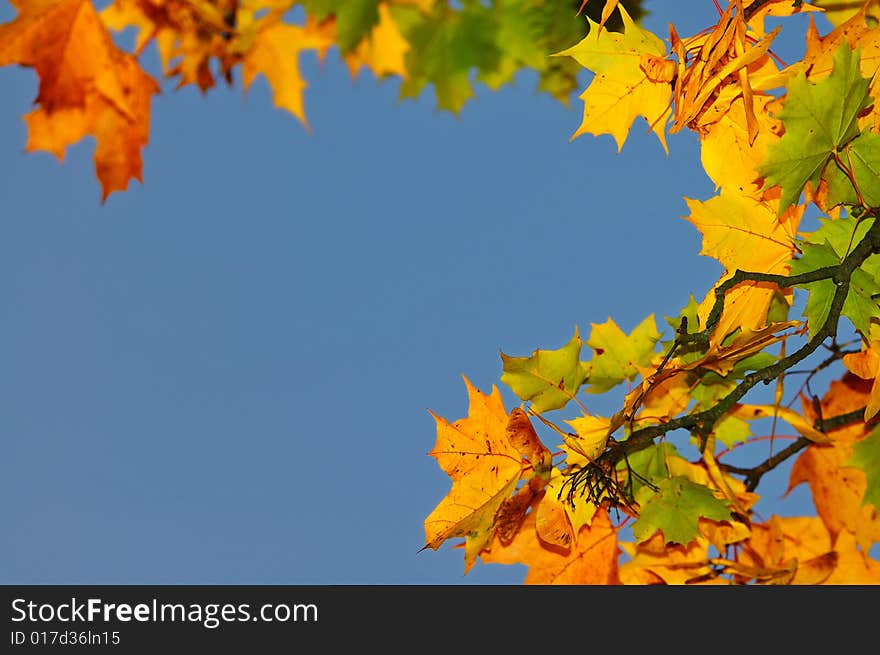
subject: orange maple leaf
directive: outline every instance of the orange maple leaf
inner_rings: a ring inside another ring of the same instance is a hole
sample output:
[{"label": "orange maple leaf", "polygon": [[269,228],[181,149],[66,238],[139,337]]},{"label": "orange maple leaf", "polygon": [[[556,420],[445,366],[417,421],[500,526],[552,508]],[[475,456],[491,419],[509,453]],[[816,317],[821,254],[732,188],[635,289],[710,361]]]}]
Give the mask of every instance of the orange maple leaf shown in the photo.
[{"label": "orange maple leaf", "polygon": [[742,5],[738,2],[731,2],[712,31],[681,40],[673,28],[670,35],[671,46],[679,60],[679,70],[674,87],[675,117],[669,131],[674,133],[687,126],[695,127],[703,113],[711,106],[720,90],[734,78],[742,95],[749,143],[754,142],[759,129],[754,111],[749,70],[767,58],[770,45],[780,31],[778,27],[758,40],[750,39]]},{"label": "orange maple leaf", "polygon": [[811,445],[798,457],[791,470],[787,493],[803,482],[809,483],[817,513],[825,524],[830,535],[836,539],[844,530],[852,534],[860,547],[867,553],[874,542],[880,541],[880,517],[875,507],[862,503],[867,483],[864,471],[846,465],[852,454],[852,444],[840,441],[827,445]]},{"label": "orange maple leaf", "polygon": [[[802,397],[802,409],[805,420],[811,425],[819,419],[825,419],[850,413],[868,405],[870,401],[873,381],[864,379],[848,371],[841,378],[830,383],[828,390],[816,407],[806,397]],[[860,420],[855,422],[831,429],[824,429],[831,441],[839,441],[851,443],[867,436],[874,427],[874,423],[868,424]]]},{"label": "orange maple leaf", "polygon": [[738,557],[738,564],[743,567],[749,567],[761,577],[757,582],[776,584],[880,584],[880,562],[857,550],[854,538],[845,532],[834,538],[819,517],[785,517],[773,516],[764,524],[753,524],[751,536],[742,549]]},{"label": "orange maple leaf", "polygon": [[597,512],[590,524],[582,526],[569,549],[548,543],[541,538],[536,528],[536,511],[530,512],[526,517],[520,530],[512,542],[506,545],[496,538],[489,549],[479,554],[484,563],[511,564],[525,564],[528,568],[524,584],[582,584],[603,585],[620,584],[618,573],[619,550],[617,540],[617,528],[613,525],[605,509]]},{"label": "orange maple leaf", "polygon": [[220,63],[221,73],[231,81],[230,71],[240,57],[228,51],[229,40],[234,31],[218,7],[209,2],[198,2],[191,0],[115,0],[101,12],[101,18],[109,28],[117,32],[132,26],[138,28],[135,51],[139,54],[146,45],[155,39],[164,74],[168,77],[179,76],[178,87],[195,83],[203,93],[215,85],[214,76],[210,68],[210,60],[215,57]]},{"label": "orange maple leaf", "polygon": [[[820,37],[811,16],[811,20],[807,32],[805,53],[803,59],[785,69],[782,73],[787,76],[793,76],[800,72],[805,72],[809,80],[815,82],[831,74],[834,66],[834,54],[842,43],[846,42],[852,49],[860,48],[860,70],[863,76],[871,80],[870,93],[875,99],[880,93],[880,76],[876,75],[880,67],[880,30],[870,25],[867,12],[871,3],[865,3],[859,11],[828,34]],[[875,130],[880,129],[880,108],[876,105],[858,120],[861,128],[870,127]]]},{"label": "orange maple leaf", "polygon": [[[542,483],[527,486],[522,498],[510,501],[520,479],[532,480],[549,454],[528,438],[516,433],[523,426],[515,425],[509,430],[510,418],[504,408],[500,392],[493,386],[491,394],[485,395],[464,377],[470,400],[468,416],[451,423],[431,412],[437,424],[437,440],[430,453],[452,480],[452,488],[425,520],[426,548],[436,549],[449,538],[465,537],[465,567],[466,573],[475,562],[477,555],[494,536],[497,514],[509,539],[517,531],[509,527],[511,520],[518,524],[533,494],[541,489]],[[534,463],[524,457],[521,448],[535,456]]]},{"label": "orange maple leaf", "polygon": [[89,0],[14,0],[20,14],[13,22],[0,26],[0,65],[17,64],[34,68],[40,80],[36,109],[25,117],[29,128],[28,151],[45,150],[63,160],[66,147],[89,135],[96,137],[95,161],[97,174],[102,186],[102,202],[114,191],[125,190],[131,177],[142,181],[141,149],[148,143],[151,96],[159,91],[159,86],[138,64],[134,58],[116,47]]}]

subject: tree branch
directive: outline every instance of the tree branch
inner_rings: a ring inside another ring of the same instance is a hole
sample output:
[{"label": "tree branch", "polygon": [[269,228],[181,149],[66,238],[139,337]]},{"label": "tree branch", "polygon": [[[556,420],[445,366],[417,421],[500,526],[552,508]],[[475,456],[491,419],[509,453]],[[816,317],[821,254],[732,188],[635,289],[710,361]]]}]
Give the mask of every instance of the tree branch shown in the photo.
[{"label": "tree branch", "polygon": [[[716,422],[728,412],[745,394],[760,382],[768,384],[784,372],[816,351],[827,338],[836,335],[839,319],[850,288],[851,277],[868,257],[880,251],[880,220],[877,220],[840,264],[797,275],[787,276],[737,270],[734,275],[716,288],[716,299],[708,317],[706,328],[699,333],[678,335],[683,343],[707,343],[722,314],[726,292],[738,284],[750,281],[774,283],[782,289],[828,279],[832,280],[836,286],[828,314],[823,324],[801,348],[766,367],[747,374],[737,386],[711,408],[674,419],[662,424],[649,426],[633,431],[626,440],[613,442],[597,461],[614,466],[629,455],[651,445],[655,439],[677,429],[686,429],[701,436],[701,447],[705,446],[705,437],[710,433]],[[823,425],[828,429],[827,421]]]}]

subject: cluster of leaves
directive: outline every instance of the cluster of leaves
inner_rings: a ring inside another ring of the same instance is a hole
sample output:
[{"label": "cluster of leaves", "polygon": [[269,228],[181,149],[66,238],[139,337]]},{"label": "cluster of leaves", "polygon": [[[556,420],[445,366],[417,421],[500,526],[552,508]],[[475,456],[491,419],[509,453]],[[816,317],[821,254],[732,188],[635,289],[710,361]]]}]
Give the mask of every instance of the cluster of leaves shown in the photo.
[{"label": "cluster of leaves", "polygon": [[[300,54],[310,51],[322,59],[330,48],[336,47],[353,77],[366,67],[378,78],[400,78],[400,98],[418,97],[428,85],[434,88],[438,107],[457,113],[473,95],[474,77],[494,90],[511,81],[517,71],[527,67],[538,72],[539,89],[566,103],[580,69],[576,62],[547,56],[585,35],[588,28],[575,2],[530,0],[464,0],[459,3],[436,0],[113,0],[100,8],[91,0],[9,0],[19,12],[13,21],[0,25],[0,65],[32,66],[40,80],[35,109],[25,116],[29,135],[26,149],[49,151],[62,160],[67,147],[90,135],[97,141],[94,158],[103,196],[126,189],[131,179],[142,181],[142,150],[149,140],[151,101],[161,84],[140,65],[140,57],[148,45],[155,44],[163,77],[179,87],[194,85],[206,93],[221,79],[234,85],[237,67],[246,90],[260,74],[270,83],[275,104],[307,125],[303,95],[307,85],[300,72]],[[130,30],[135,34],[132,47],[127,51],[120,37]],[[626,3],[638,15],[640,1]]]},{"label": "cluster of leaves", "polygon": [[[693,298],[677,315],[666,318],[665,339],[652,314],[628,334],[612,321],[593,325],[585,343],[578,332],[560,349],[538,349],[528,356],[502,355],[502,381],[523,403],[508,412],[496,386],[486,395],[465,379],[471,406],[466,417],[453,422],[435,416],[438,437],[431,454],[452,480],[452,488],[425,520],[426,548],[436,549],[450,538],[463,538],[465,570],[481,562],[526,565],[526,583],[605,584],[789,584],[880,583],[880,563],[869,552],[880,539],[880,305],[880,35],[878,3],[796,2],[789,0],[736,0],[719,12],[717,24],[685,38],[672,25],[666,41],[645,30],[622,8],[619,32],[592,21],[589,34],[557,55],[572,59],[594,75],[583,94],[584,118],[575,134],[611,135],[621,149],[635,120],[641,116],[666,149],[666,136],[687,128],[699,136],[702,165],[718,192],[706,201],[686,199],[690,221],[702,235],[702,254],[719,261],[725,272],[700,302]],[[762,516],[757,489],[763,476],[786,461],[791,464],[787,491],[805,483],[812,494],[817,516]],[[802,12],[811,12],[803,59],[785,65],[770,48],[778,35]],[[583,396],[621,390],[619,411],[605,417],[590,411]],[[819,371],[840,371],[820,396],[812,393]],[[833,28],[821,36],[812,15],[825,9]],[[552,452],[540,439],[536,425],[558,441]],[[772,400],[757,403],[755,396],[772,384]],[[805,231],[809,211],[817,214],[815,230]],[[804,375],[788,402],[786,394],[797,375]],[[749,452],[748,466],[731,462]],[[779,25],[768,31],[764,26],[770,16]],[[553,418],[575,408],[574,418]],[[796,311],[795,292],[806,302]],[[788,443],[773,453],[774,440]]]},{"label": "cluster of leaves", "polygon": [[[640,2],[576,0],[113,0],[100,8],[91,0],[11,0],[18,16],[0,27],[0,64],[33,67],[40,82],[34,109],[26,115],[29,151],[45,150],[63,159],[67,147],[90,135],[96,142],[94,159],[104,199],[142,177],[142,152],[150,137],[150,107],[162,78],[178,88],[193,85],[206,94],[221,80],[248,88],[260,74],[269,82],[275,103],[307,126],[300,56],[309,51],[322,58],[335,46],[353,77],[366,67],[378,78],[397,77],[403,99],[433,88],[439,108],[457,113],[473,95],[475,81],[499,89],[524,67],[536,71],[539,89],[566,103],[583,69],[593,75],[582,95],[584,118],[574,134],[610,135],[621,150],[636,119],[643,119],[666,150],[668,135],[689,129],[699,137],[702,165],[718,192],[709,200],[686,199],[690,220],[703,236],[702,254],[717,260],[725,270],[709,293],[666,318],[665,338],[652,314],[627,334],[610,319],[557,349],[538,349],[528,356],[502,355],[502,381],[523,403],[507,411],[496,386],[486,395],[467,382],[469,415],[452,423],[436,415],[437,441],[431,454],[452,480],[452,488],[425,520],[426,549],[462,538],[466,572],[477,562],[525,564],[529,583],[880,583],[880,563],[869,554],[880,538],[880,219],[880,2],[733,0],[707,30],[682,38],[672,25],[666,41],[639,26]],[[757,488],[764,475],[785,462],[792,463],[787,490],[807,484],[817,511],[810,517],[761,517]],[[785,65],[771,49],[790,16],[821,11],[834,28],[822,36],[811,18],[803,59]],[[620,393],[619,411],[605,417],[588,410],[585,396]],[[841,370],[820,396],[812,393],[819,371]],[[140,60],[152,44],[161,75],[149,75]],[[561,441],[554,451],[545,446],[535,426]],[[773,385],[773,401],[758,402],[753,391]],[[818,212],[817,228],[805,231],[809,212]],[[745,466],[732,461],[744,453],[759,453]],[[785,397],[796,374],[804,375],[788,402]],[[794,312],[796,290],[805,301],[801,313]],[[849,345],[840,339],[849,329],[856,338]],[[773,453],[774,439],[789,443]]]}]

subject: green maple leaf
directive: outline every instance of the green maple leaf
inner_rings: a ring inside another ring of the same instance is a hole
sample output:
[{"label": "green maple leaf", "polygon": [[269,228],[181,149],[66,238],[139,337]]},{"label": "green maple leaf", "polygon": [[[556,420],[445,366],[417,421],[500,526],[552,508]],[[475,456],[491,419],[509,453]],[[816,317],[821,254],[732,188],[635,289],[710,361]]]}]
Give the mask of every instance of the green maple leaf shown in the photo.
[{"label": "green maple leaf", "polygon": [[355,48],[362,39],[366,37],[379,22],[378,6],[382,0],[306,0],[302,3],[308,14],[316,19],[321,20],[331,15],[335,15],[337,42],[341,53],[346,54]]},{"label": "green maple leaf", "polygon": [[635,452],[627,457],[627,461],[619,465],[624,470],[627,466],[638,475],[632,475],[632,494],[637,497],[643,488],[651,489],[645,480],[653,484],[658,480],[663,480],[669,477],[669,462],[675,459],[683,460],[678,453],[675,446],[667,442],[661,442]]},{"label": "green maple leaf", "polygon": [[574,335],[566,345],[556,350],[537,349],[528,357],[510,357],[502,352],[503,372],[501,379],[517,396],[526,401],[531,401],[533,410],[540,412],[563,408],[582,385],[587,376],[587,367],[580,360],[582,341],[579,336],[579,332],[576,328]]},{"label": "green maple leaf", "polygon": [[[820,218],[820,228],[798,244],[802,253],[800,257],[791,261],[791,274],[796,275],[812,271],[827,266],[837,266],[862,238],[871,225],[872,220],[858,222],[853,219],[832,220],[827,218]],[[841,313],[848,318],[863,335],[869,335],[871,318],[880,317],[880,308],[873,296],[880,292],[880,257],[872,255],[862,266],[854,271],[850,281],[850,289]],[[799,286],[809,291],[809,295],[803,314],[807,319],[809,332],[811,337],[825,324],[837,286],[829,279]]]},{"label": "green maple leaf", "polygon": [[859,221],[847,218],[834,220],[826,217],[820,217],[818,221],[820,225],[818,229],[804,237],[805,241],[816,244],[828,243],[840,259],[844,258],[865,235],[873,222],[873,219]]},{"label": "green maple leaf", "polygon": [[[696,300],[693,294],[690,294],[688,304],[683,307],[677,317],[664,317],[665,322],[672,328],[674,334],[678,332],[681,326],[682,320],[686,320],[688,333],[694,333],[700,331],[700,323],[698,314],[699,304]],[[670,341],[674,340],[674,336]]]},{"label": "green maple leaf", "polygon": [[790,82],[784,104],[777,117],[783,122],[785,129],[784,137],[769,147],[765,160],[757,170],[765,179],[764,189],[779,185],[782,190],[778,213],[782,214],[790,205],[797,204],[804,188],[809,181],[816,189],[831,157],[859,135],[858,114],[872,102],[869,92],[869,80],[862,76],[859,69],[860,55],[858,50],[852,50],[844,40],[835,53],[832,74],[815,84],[808,81],[804,73],[800,73]]},{"label": "green maple leaf", "polygon": [[[437,3],[432,15],[424,16],[419,12],[408,12],[403,20],[398,21],[398,26],[410,45],[405,57],[408,76],[400,87],[400,98],[416,98],[429,83],[435,88],[437,107],[457,114],[473,93],[471,73],[475,68],[478,73],[488,74],[498,69],[501,55],[497,43],[498,20],[493,10],[477,0],[462,0],[461,10],[452,10],[446,2]],[[405,15],[394,13],[395,20]]]},{"label": "green maple leaf", "polygon": [[854,444],[852,456],[846,465],[860,468],[866,473],[867,485],[863,499],[863,504],[871,503],[876,509],[880,510],[880,428],[875,428],[868,437]]},{"label": "green maple leaf", "polygon": [[657,530],[661,531],[666,542],[686,545],[699,535],[698,522],[701,517],[721,521],[731,519],[731,512],[726,503],[715,497],[712,490],[683,476],[677,476],[660,481],[657,485],[659,491],[655,492],[645,486],[639,495],[641,507],[639,517],[632,526],[634,536],[640,542],[650,538]]},{"label": "green maple leaf", "polygon": [[877,207],[880,203],[880,135],[869,131],[861,134],[845,146],[839,155],[842,164],[852,172],[858,192],[847,174],[838,165],[828,166],[823,176],[828,186],[827,206],[832,207],[844,204],[857,206],[863,204],[869,207]]},{"label": "green maple leaf", "polygon": [[655,353],[655,348],[661,336],[657,330],[653,315],[649,315],[628,336],[609,318],[605,324],[593,324],[590,339],[586,342],[594,351],[594,356],[589,363],[590,368],[588,381],[590,385],[587,390],[592,393],[604,393],[625,380],[633,380],[639,373],[638,367],[646,367],[650,365]]},{"label": "green maple leaf", "polygon": [[488,72],[481,77],[489,86],[494,88],[511,80],[515,72],[522,66],[538,69],[543,68],[548,52],[542,42],[543,24],[540,8],[544,3],[538,5],[520,0],[497,0],[494,4],[498,21],[497,42],[503,59],[496,71]]}]

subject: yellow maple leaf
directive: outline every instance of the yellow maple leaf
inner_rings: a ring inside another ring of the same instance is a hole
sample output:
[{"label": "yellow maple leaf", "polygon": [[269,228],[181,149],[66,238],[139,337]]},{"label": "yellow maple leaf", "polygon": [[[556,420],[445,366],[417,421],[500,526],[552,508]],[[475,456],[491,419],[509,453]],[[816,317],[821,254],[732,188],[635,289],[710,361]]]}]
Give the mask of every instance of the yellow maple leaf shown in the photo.
[{"label": "yellow maple leaf", "polygon": [[612,523],[606,511],[602,510],[596,514],[590,525],[581,527],[571,547],[566,549],[543,541],[536,530],[534,511],[528,514],[520,531],[512,542],[506,546],[496,539],[489,549],[480,554],[480,559],[486,563],[509,564],[522,564],[528,567],[524,584],[589,585],[604,585],[619,584],[618,569],[619,550],[617,540],[617,529]]},{"label": "yellow maple leaf", "polygon": [[608,418],[597,416],[583,416],[570,420],[565,421],[575,429],[576,434],[569,434],[562,436],[565,444],[583,456],[589,461],[596,459],[604,450],[608,439],[611,422]]},{"label": "yellow maple leaf", "polygon": [[[738,194],[759,200],[763,197],[762,184],[756,167],[763,162],[768,146],[779,140],[782,132],[781,122],[773,118],[769,108],[776,98],[768,95],[755,95],[753,99],[754,114],[757,121],[757,135],[754,141],[750,141],[745,108],[741,95],[737,97],[719,109],[719,117],[708,125],[701,123],[701,163],[717,189],[726,189]],[[733,87],[727,87],[731,94],[738,91]]]},{"label": "yellow maple leaf", "polygon": [[263,74],[273,90],[275,105],[290,112],[308,127],[304,108],[303,93],[307,85],[300,75],[298,57],[300,52],[309,47],[307,34],[301,26],[277,22],[267,24],[257,31],[253,44],[244,55],[242,67],[244,85],[246,89],[250,87],[257,75]]},{"label": "yellow maple leaf", "polygon": [[389,4],[383,1],[378,7],[379,20],[367,37],[360,42],[354,50],[345,56],[345,62],[352,75],[356,75],[364,65],[371,70],[379,77],[393,75],[406,76],[405,56],[410,46],[401,33],[391,14]]},{"label": "yellow maple leaf", "polygon": [[151,96],[160,90],[153,78],[143,71],[134,58],[117,48],[89,0],[37,0],[29,3],[15,2],[21,11],[14,22],[0,26],[0,65],[18,64],[35,68],[40,80],[37,108],[25,117],[29,130],[27,151],[46,150],[62,161],[67,147],[88,135],[94,136],[97,142],[94,155],[97,175],[102,185],[102,202],[114,191],[125,190],[131,178],[141,181],[142,168],[141,151],[148,141]]},{"label": "yellow maple leaf", "polygon": [[426,548],[437,549],[445,540],[456,537],[465,537],[465,561],[466,571],[470,569],[479,553],[492,537],[495,515],[506,499],[512,495],[528,463],[507,437],[508,418],[499,390],[495,386],[489,395],[484,394],[464,377],[470,399],[468,416],[451,423],[431,412],[437,424],[437,439],[434,447],[429,453],[452,480],[452,488],[425,520]]},{"label": "yellow maple leaf", "polygon": [[857,549],[854,537],[843,531],[836,539],[829,532],[826,526],[819,517],[781,517],[773,515],[765,524],[752,524],[752,534],[738,555],[738,563],[760,573],[761,578],[757,582],[776,584],[822,584],[829,585],[852,584],[880,584],[880,563],[863,552]]},{"label": "yellow maple leaf", "polygon": [[576,45],[553,56],[571,56],[581,65],[594,73],[594,79],[580,97],[584,104],[583,122],[571,138],[587,133],[596,135],[609,134],[614,137],[620,152],[630,129],[637,116],[644,118],[667,152],[666,136],[666,121],[670,114],[671,87],[668,79],[653,80],[642,65],[643,54],[664,58],[667,53],[664,43],[653,33],[638,27],[621,4],[619,7],[624,29],[623,33],[600,31],[597,24],[590,20],[591,29],[588,35]]},{"label": "yellow maple leaf", "polygon": [[829,576],[824,580],[824,584],[831,585],[880,585],[880,561],[868,555],[866,551],[858,550],[855,537],[848,533],[844,532],[839,535],[834,544],[834,551],[837,555],[837,561],[836,566]]},{"label": "yellow maple leaf", "polygon": [[[759,200],[742,195],[734,190],[723,189],[719,195],[705,202],[685,198],[691,213],[687,218],[704,235],[700,254],[714,258],[722,264],[725,271],[719,283],[734,273],[737,269],[784,275],[789,272],[789,262],[796,251],[795,236],[802,211],[787,212],[777,219],[776,205],[773,201]],[[713,342],[720,342],[737,327],[745,331],[759,331],[765,326],[767,312],[776,289],[775,285],[753,282],[745,282],[726,294],[723,314],[713,333]],[[715,301],[715,292],[709,292],[698,309],[703,326]]]}]

